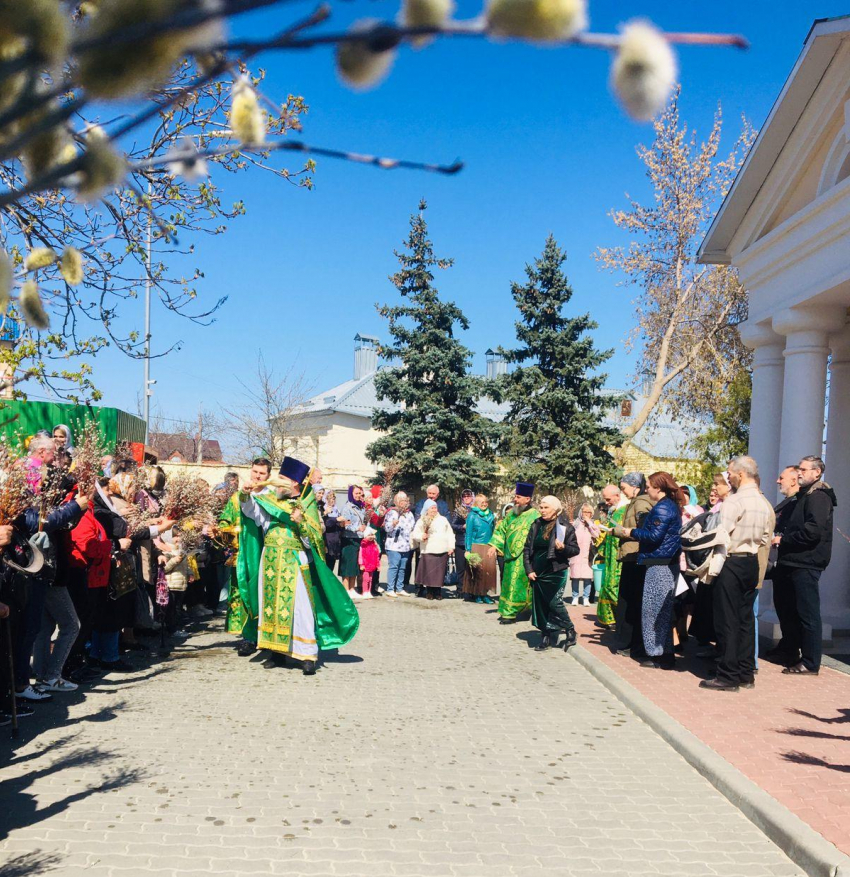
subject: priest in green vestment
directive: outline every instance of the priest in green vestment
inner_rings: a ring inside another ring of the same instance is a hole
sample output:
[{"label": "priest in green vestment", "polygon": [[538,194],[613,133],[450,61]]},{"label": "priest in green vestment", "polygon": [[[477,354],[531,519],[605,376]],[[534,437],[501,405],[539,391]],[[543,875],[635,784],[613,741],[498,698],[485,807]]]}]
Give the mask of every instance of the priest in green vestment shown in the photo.
[{"label": "priest in green vestment", "polygon": [[515,623],[519,613],[529,608],[531,603],[529,580],[524,567],[523,553],[528,533],[534,521],[540,516],[538,511],[531,506],[534,484],[519,481],[516,485],[513,508],[496,526],[489,544],[493,553],[497,552],[504,557],[504,564],[498,608],[501,624]]},{"label": "priest in green vestment", "polygon": [[[243,637],[237,649],[238,655],[247,656],[256,651],[257,646],[258,590],[256,577],[250,580],[250,570],[258,568],[262,546],[259,532],[252,521],[247,520],[244,524],[252,532],[243,549],[239,541],[243,525],[238,491],[231,496],[220,515],[218,530],[219,534],[230,541],[230,547],[235,553],[228,563],[231,571],[227,601],[226,632]],[[265,458],[258,458],[253,461],[249,476],[251,485],[256,486],[267,482],[271,473],[271,462]]]},{"label": "priest in green vestment", "polygon": [[[247,582],[256,582],[258,647],[289,656],[302,662],[305,675],[315,674],[320,649],[340,648],[353,638],[359,626],[358,613],[345,588],[324,562],[325,550],[321,519],[311,485],[305,483],[310,467],[287,456],[280,469],[280,477],[271,482],[274,490],[260,494],[255,487],[244,489],[240,494],[241,525],[240,564],[244,564]],[[258,563],[254,564],[256,548],[260,549]]]}]

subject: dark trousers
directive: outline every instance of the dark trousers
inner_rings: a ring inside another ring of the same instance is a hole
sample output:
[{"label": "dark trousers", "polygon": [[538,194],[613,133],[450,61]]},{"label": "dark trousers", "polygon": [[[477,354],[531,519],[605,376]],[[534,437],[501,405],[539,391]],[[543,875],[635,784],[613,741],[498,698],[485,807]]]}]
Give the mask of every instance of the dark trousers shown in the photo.
[{"label": "dark trousers", "polygon": [[822,652],[822,625],[820,605],[819,582],[822,570],[787,567],[785,569],[790,579],[794,600],[794,611],[790,625],[791,636],[789,646],[792,651],[800,650],[802,663],[808,670],[818,670],[821,664]]},{"label": "dark trousers", "polygon": [[204,589],[204,606],[214,612],[217,608],[220,601],[221,587],[219,583],[218,570],[218,564],[208,561],[200,570],[200,579]]},{"label": "dark trousers", "polygon": [[753,681],[755,668],[755,624],[754,607],[759,573],[757,555],[730,555],[726,560],[720,573],[712,585],[714,596],[713,609],[720,659],[717,669],[717,679],[723,682],[736,685]]},{"label": "dark trousers", "polygon": [[791,568],[778,566],[774,568],[772,576],[774,605],[781,631],[781,638],[777,647],[781,652],[795,658],[799,653],[800,648],[799,627],[797,616],[796,600]]},{"label": "dark trousers", "polygon": [[455,546],[454,560],[457,576],[457,597],[461,596],[464,578],[466,570],[465,547],[464,543],[460,543]]},{"label": "dark trousers", "polygon": [[643,645],[642,622],[643,589],[646,572],[646,567],[635,562],[627,561],[622,564],[618,600],[615,615],[616,639],[616,649],[630,649],[636,658],[644,656],[645,650]]},{"label": "dark trousers", "polygon": [[44,605],[48,584],[36,578],[31,578],[27,584],[26,604],[23,610],[21,632],[15,642],[14,667],[16,689],[21,690],[29,684],[31,673],[31,662],[34,644],[42,624]]},{"label": "dark trousers", "polygon": [[706,646],[717,639],[714,620],[713,603],[713,583],[706,583],[700,582],[697,586],[694,598],[693,616],[689,628],[689,635],[695,637],[700,645]]}]

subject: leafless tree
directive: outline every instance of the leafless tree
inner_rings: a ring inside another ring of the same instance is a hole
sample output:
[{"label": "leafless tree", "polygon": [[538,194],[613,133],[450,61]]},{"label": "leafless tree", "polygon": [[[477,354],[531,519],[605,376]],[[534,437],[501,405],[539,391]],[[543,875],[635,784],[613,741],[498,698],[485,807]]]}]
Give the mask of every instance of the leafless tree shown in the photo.
[{"label": "leafless tree", "polygon": [[220,430],[222,435],[229,438],[238,459],[248,460],[257,456],[266,456],[276,465],[296,442],[309,438],[305,433],[306,425],[300,409],[309,398],[311,387],[304,374],[291,367],[280,373],[268,365],[261,351],[257,357],[256,371],[248,381],[238,380],[243,392],[240,403],[232,407],[223,409],[220,418]]}]

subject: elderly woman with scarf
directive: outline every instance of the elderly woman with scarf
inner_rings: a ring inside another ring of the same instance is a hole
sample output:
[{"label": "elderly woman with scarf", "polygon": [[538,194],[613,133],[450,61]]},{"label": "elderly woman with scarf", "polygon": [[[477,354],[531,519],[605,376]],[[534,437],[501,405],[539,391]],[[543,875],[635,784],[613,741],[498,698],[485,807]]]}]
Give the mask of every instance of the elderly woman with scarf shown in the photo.
[{"label": "elderly woman with scarf", "polygon": [[339,516],[339,522],[344,528],[341,532],[341,542],[342,546],[340,559],[339,574],[351,598],[359,597],[355,589],[360,574],[359,563],[359,549],[367,524],[367,519],[371,511],[366,509],[363,487],[356,485],[351,485],[348,490],[348,499]]},{"label": "elderly woman with scarf", "polygon": [[461,597],[466,569],[465,554],[466,531],[467,521],[470,510],[473,506],[475,495],[471,489],[464,489],[461,495],[461,501],[450,515],[449,520],[451,527],[455,534],[455,548],[454,557],[457,580],[456,586],[457,590],[456,596]]},{"label": "elderly woman with scarf", "polygon": [[93,504],[94,515],[113,547],[110,577],[111,598],[107,601],[102,614],[93,627],[91,660],[109,669],[132,670],[132,666],[119,660],[119,634],[123,629],[126,648],[139,648],[132,633],[136,611],[136,588],[127,586],[129,579],[128,568],[137,582],[136,559],[131,550],[135,545],[156,538],[161,530],[169,529],[174,522],[161,519],[151,525],[131,531],[125,517],[135,500],[135,481],[132,461],[121,461],[113,478],[99,480]]},{"label": "elderly woman with scarf", "polygon": [[423,504],[422,513],[413,530],[412,541],[420,549],[420,559],[416,569],[416,584],[426,591],[427,600],[441,600],[449,558],[455,553],[455,536],[448,519],[439,513],[439,508],[435,500],[427,499]]},{"label": "elderly woman with scarf", "polygon": [[533,521],[528,532],[523,552],[523,562],[525,571],[531,584],[532,598],[532,624],[541,631],[541,640],[534,650],[544,651],[557,646],[560,631],[565,631],[566,637],[563,647],[565,651],[577,641],[576,632],[563,599],[570,559],[578,555],[580,550],[575,529],[568,516],[562,513],[562,503],[554,495],[542,497],[539,504],[540,517]]}]

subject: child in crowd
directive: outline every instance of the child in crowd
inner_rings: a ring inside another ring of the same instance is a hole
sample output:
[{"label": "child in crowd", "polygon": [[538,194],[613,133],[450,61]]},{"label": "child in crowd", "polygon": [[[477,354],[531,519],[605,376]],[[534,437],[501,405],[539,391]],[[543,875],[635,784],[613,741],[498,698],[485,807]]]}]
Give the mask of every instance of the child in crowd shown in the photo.
[{"label": "child in crowd", "polygon": [[193,577],[190,570],[188,553],[184,550],[182,536],[178,529],[174,528],[171,533],[171,540],[167,541],[164,537],[159,544],[161,552],[158,558],[158,563],[163,566],[168,586],[170,599],[166,612],[166,628],[170,634],[176,634],[182,638],[186,633],[178,628],[182,619],[186,592],[189,584]]},{"label": "child in crowd", "polygon": [[593,581],[593,574],[590,554],[594,543],[600,532],[599,528],[593,521],[593,506],[586,502],[581,508],[578,516],[573,523],[580,550],[579,554],[569,559],[569,572],[572,588],[572,605],[587,605],[590,600],[591,588]]},{"label": "child in crowd", "polygon": [[362,573],[362,599],[371,599],[373,596],[371,592],[373,574],[378,571],[380,563],[380,550],[376,540],[376,531],[371,527],[367,527],[364,532],[359,551],[359,566]]}]

